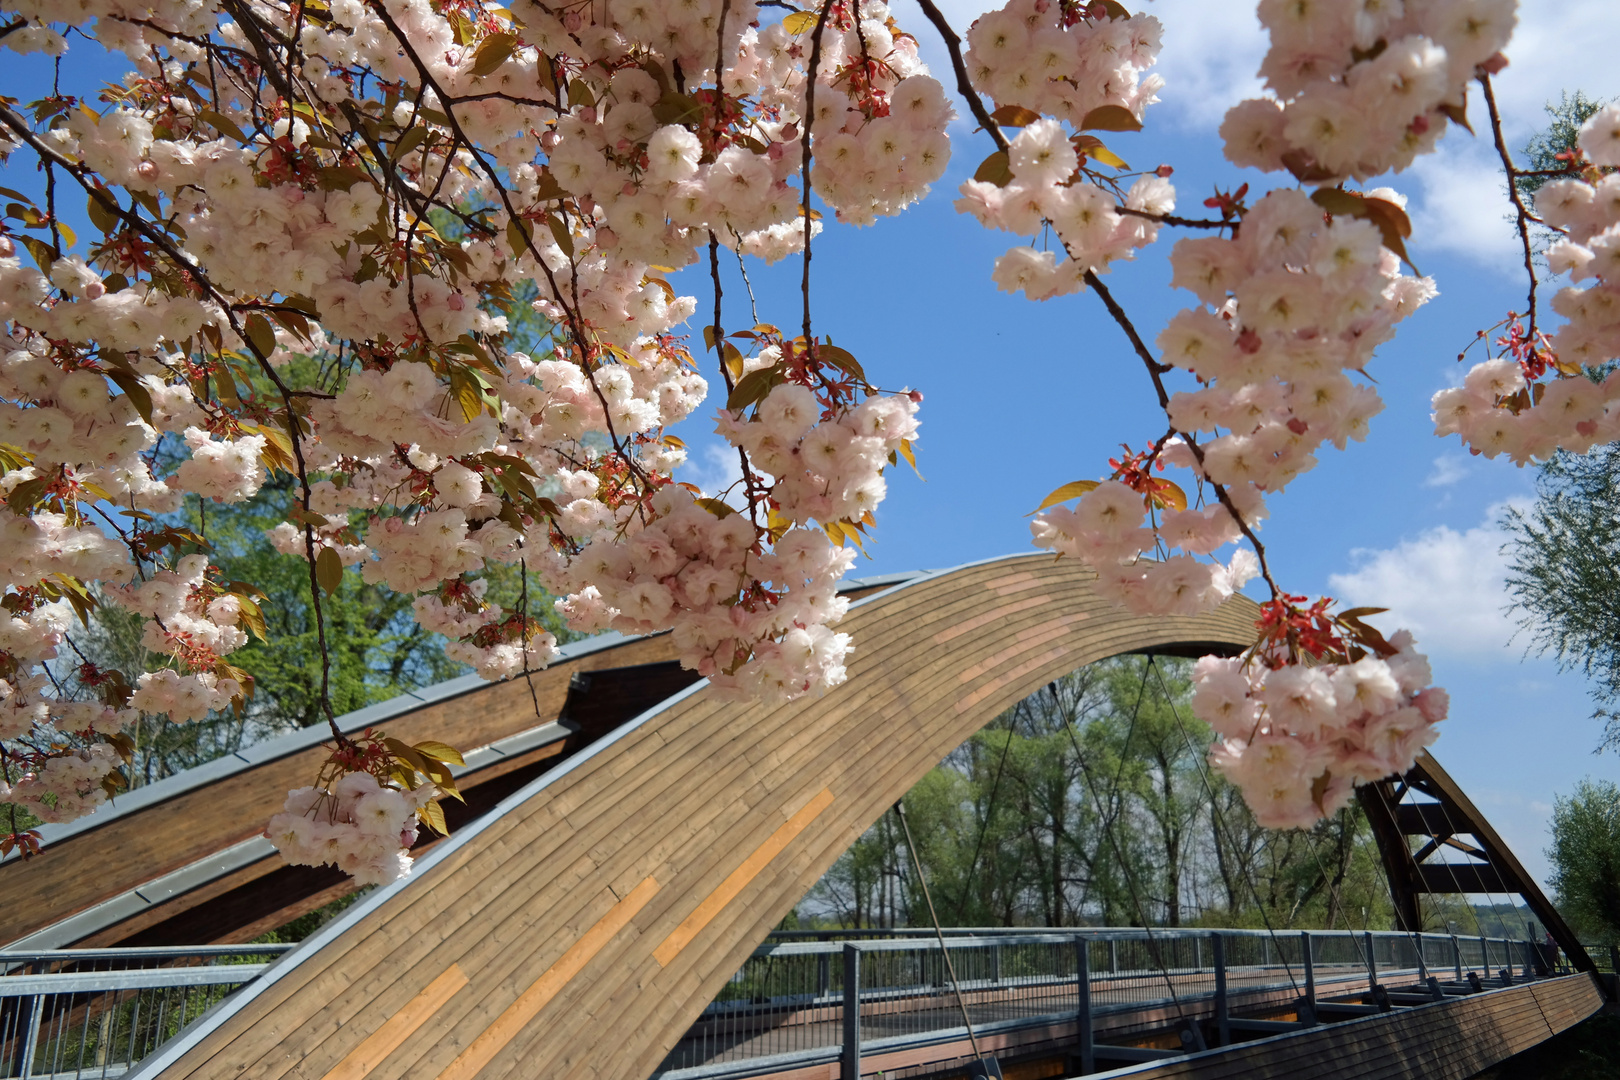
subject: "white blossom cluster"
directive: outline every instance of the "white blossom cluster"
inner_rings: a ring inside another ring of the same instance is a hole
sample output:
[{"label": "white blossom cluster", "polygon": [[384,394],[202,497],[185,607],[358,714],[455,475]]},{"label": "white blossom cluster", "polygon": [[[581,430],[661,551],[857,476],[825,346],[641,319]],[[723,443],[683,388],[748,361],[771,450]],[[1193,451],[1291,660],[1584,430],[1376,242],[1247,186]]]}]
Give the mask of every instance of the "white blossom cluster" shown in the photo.
[{"label": "white blossom cluster", "polygon": [[1305,182],[1330,183],[1349,177],[1361,180],[1410,166],[1417,156],[1430,152],[1447,127],[1448,115],[1462,118],[1468,82],[1507,45],[1517,21],[1517,0],[1424,0],[1420,2],[1366,3],[1329,0],[1261,0],[1258,17],[1270,34],[1270,48],[1259,70],[1272,96],[1243,102],[1229,111],[1220,129],[1229,161],[1269,171],[1288,169]]},{"label": "white blossom cluster", "polygon": [[[1183,439],[1169,441],[1161,456],[1166,464],[1184,466],[1199,480],[1218,484],[1251,528],[1266,516],[1264,498],[1316,465],[1315,450],[1327,441],[1342,450],[1349,440],[1362,440],[1382,401],[1370,384],[1354,380],[1399,321],[1436,293],[1430,279],[1405,276],[1373,223],[1345,215],[1326,223],[1323,209],[1300,191],[1284,189],[1263,196],[1244,216],[1238,237],[1198,237],[1179,240],[1171,253],[1174,285],[1194,292],[1205,304],[1175,315],[1157,339],[1163,362],[1194,375],[1200,387],[1172,394],[1167,412],[1177,432],[1204,437],[1198,456]],[[1228,565],[1196,559],[1240,538],[1240,527],[1225,504],[1166,509],[1153,529],[1145,528],[1143,494],[1112,481],[1083,494],[1075,510],[1053,509],[1033,523],[1037,545],[1081,556],[1099,569],[1099,590],[1136,611],[1192,613],[1213,608],[1258,571],[1251,553],[1239,552]],[[1160,545],[1185,551],[1154,564],[1138,557]],[[1396,194],[1382,189],[1368,194],[1395,201]]]},{"label": "white blossom cluster", "polygon": [[[885,3],[841,1],[775,21],[750,0],[580,5],[341,0],[307,9],[198,0],[3,1],[7,49],[56,53],[92,40],[128,58],[132,75],[98,102],[0,125],[0,151],[50,162],[102,234],[75,248],[35,217],[0,237],[0,485],[8,609],[0,621],[0,675],[37,736],[55,721],[90,740],[143,711],[184,722],[242,702],[249,688],[227,659],[257,623],[251,594],[175,543],[149,542],[188,500],[256,500],[277,470],[294,473],[297,495],[270,541],[330,581],[335,565],[409,595],[421,626],[450,636],[449,654],[494,679],[546,664],[556,648],[533,614],[488,601],[481,573],[520,562],[575,627],[674,632],[683,660],[730,692],[789,698],[839,684],[850,641],[828,628],[844,611],[834,592],[852,557],[843,547],[884,497],[883,469],[916,438],[915,401],[881,395],[861,377],[824,379],[816,339],[777,340],[748,359],[750,375],[771,367],[781,386],[718,421],[747,463],[741,506],[699,497],[673,481],[686,451],[665,429],[693,415],[710,389],[679,336],[697,305],[664,279],[712,244],[770,262],[801,250],[824,222],[804,210],[803,172],[839,220],[863,225],[917,201],[946,168],[951,107]],[[100,683],[112,702],[82,716],[35,681],[68,632],[63,592],[136,611],[164,667]],[[5,759],[6,775],[62,784],[62,814],[79,805],[80,765],[51,766],[44,751]],[[528,290],[548,332],[531,356],[505,343],[514,298]]]},{"label": "white blossom cluster", "polygon": [[351,876],[357,885],[383,885],[411,873],[412,860],[408,853],[417,836],[417,813],[438,792],[429,784],[408,792],[380,784],[369,772],[352,772],[336,781],[329,789],[311,786],[290,791],[283,810],[271,818],[265,833],[289,865],[332,865]]},{"label": "white blossom cluster", "polygon": [[1611,104],[1590,117],[1579,131],[1577,143],[1587,160],[1607,175],[1549,180],[1536,194],[1535,207],[1542,220],[1565,234],[1547,249],[1547,263],[1554,274],[1568,274],[1572,283],[1556,292],[1550,306],[1566,320],[1548,342],[1560,365],[1554,371],[1563,377],[1537,384],[1533,405],[1519,397],[1531,386],[1524,365],[1509,356],[1480,362],[1469,371],[1462,386],[1437,392],[1432,401],[1437,435],[1459,434],[1472,451],[1490,458],[1505,454],[1518,465],[1548,457],[1560,448],[1579,454],[1620,438],[1620,373],[1597,374],[1620,356],[1620,170],[1620,115],[1620,105]]},{"label": "white blossom cluster", "polygon": [[1240,788],[1258,823],[1271,828],[1306,827],[1348,805],[1355,785],[1407,772],[1420,752],[1439,736],[1435,726],[1447,716],[1450,698],[1445,690],[1429,685],[1433,677],[1426,657],[1416,651],[1411,635],[1403,630],[1390,639],[1394,655],[1310,666],[1206,657],[1195,666],[1192,709],[1220,738],[1211,754],[1211,764]]},{"label": "white blossom cluster", "polygon": [[[1132,258],[1134,251],[1156,240],[1159,226],[1148,219],[1118,214],[1116,196],[1093,182],[1074,180],[1079,164],[1078,153],[1059,122],[1045,117],[1025,127],[1010,143],[1009,156],[1013,180],[1005,186],[974,180],[965,181],[956,208],[973,215],[985,226],[1034,237],[1048,227],[1055,233],[1068,257],[1060,262],[1054,249],[1040,250],[1029,244],[1014,247],[996,260],[992,277],[1003,292],[1022,292],[1031,300],[1043,300],[1082,291],[1086,271],[1106,272],[1112,262]],[[1162,215],[1175,209],[1174,187],[1167,180],[1151,174],[1134,181],[1123,203],[1131,209]]]},{"label": "white blossom cluster", "polygon": [[1087,115],[1104,106],[1119,106],[1139,118],[1146,106],[1157,101],[1156,93],[1164,84],[1161,76],[1145,73],[1156,59],[1161,46],[1162,26],[1156,17],[1140,14],[1123,17],[1090,14],[1099,5],[1047,0],[1014,0],[979,18],[967,32],[968,50],[964,59],[973,85],[1001,105],[1016,105],[1057,119],[1078,131]]}]

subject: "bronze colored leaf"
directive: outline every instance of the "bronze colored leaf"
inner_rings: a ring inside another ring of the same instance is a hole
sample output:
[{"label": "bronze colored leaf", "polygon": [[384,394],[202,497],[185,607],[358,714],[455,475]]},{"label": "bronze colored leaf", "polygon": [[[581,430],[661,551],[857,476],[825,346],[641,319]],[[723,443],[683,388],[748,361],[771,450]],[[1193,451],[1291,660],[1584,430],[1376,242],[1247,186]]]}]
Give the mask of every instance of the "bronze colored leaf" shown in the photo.
[{"label": "bronze colored leaf", "polygon": [[1130,132],[1143,130],[1141,122],[1130,110],[1118,105],[1104,105],[1089,111],[1083,119],[1080,126],[1082,130],[1101,130]]},{"label": "bronze colored leaf", "polygon": [[1010,104],[1000,106],[990,114],[992,119],[1000,126],[1007,127],[1026,127],[1040,119],[1041,114],[1025,107]]},{"label": "bronze colored leaf", "polygon": [[1063,485],[1048,495],[1033,513],[1037,513],[1052,506],[1080,497],[1099,486],[1099,482],[1090,480],[1079,480]]},{"label": "bronze colored leaf", "polygon": [[480,45],[475,55],[472,73],[475,77],[484,77],[496,71],[513,53],[518,40],[516,35],[508,33],[499,33],[486,38]]},{"label": "bronze colored leaf", "polygon": [[1012,180],[1009,157],[1006,151],[996,151],[986,158],[975,172],[973,180],[990,183],[1003,188]]}]

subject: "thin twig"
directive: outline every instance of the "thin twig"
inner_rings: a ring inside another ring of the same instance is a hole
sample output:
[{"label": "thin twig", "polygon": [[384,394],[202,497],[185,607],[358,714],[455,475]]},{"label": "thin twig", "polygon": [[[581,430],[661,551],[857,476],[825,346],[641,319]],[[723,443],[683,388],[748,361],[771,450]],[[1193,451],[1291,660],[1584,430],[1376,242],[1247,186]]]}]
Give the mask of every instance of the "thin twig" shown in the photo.
[{"label": "thin twig", "polygon": [[1538,313],[1538,280],[1534,265],[1529,223],[1538,220],[1525,206],[1517,181],[1521,174],[1515,168],[1505,141],[1502,125],[1489,74],[1482,71],[1478,77],[1487,107],[1495,146],[1505,171],[1509,198],[1515,210],[1516,227],[1520,237],[1528,283],[1527,313],[1529,322],[1528,339],[1532,349],[1536,349]]},{"label": "thin twig", "polygon": [[812,36],[812,47],[807,70],[804,128],[801,134],[801,162],[803,249],[802,259],[803,335],[806,350],[813,350],[810,291],[811,235],[810,203],[811,199],[811,183],[810,174],[812,158],[811,134],[814,123],[814,97],[821,51],[821,43],[826,20],[833,0],[824,0]]}]

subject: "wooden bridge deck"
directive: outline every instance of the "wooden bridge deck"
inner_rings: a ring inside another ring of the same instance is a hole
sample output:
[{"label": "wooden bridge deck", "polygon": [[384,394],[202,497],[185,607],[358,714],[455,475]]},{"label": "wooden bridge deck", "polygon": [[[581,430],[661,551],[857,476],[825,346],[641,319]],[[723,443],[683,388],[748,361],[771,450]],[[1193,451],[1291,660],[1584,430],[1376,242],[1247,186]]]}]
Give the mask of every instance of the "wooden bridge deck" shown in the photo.
[{"label": "wooden bridge deck", "polygon": [[1597,1011],[1604,1003],[1593,976],[1582,973],[1298,1031],[1243,1044],[1235,1050],[1212,1050],[1169,1061],[1118,1069],[1091,1077],[1128,1077],[1134,1080],[1374,1080],[1463,1080],[1563,1031]]}]

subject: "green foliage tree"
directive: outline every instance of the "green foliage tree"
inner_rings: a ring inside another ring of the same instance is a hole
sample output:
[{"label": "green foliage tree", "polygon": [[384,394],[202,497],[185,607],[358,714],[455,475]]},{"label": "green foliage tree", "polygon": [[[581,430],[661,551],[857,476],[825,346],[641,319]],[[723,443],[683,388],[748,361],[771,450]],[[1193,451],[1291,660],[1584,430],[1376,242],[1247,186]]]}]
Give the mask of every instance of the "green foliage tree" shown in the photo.
[{"label": "green foliage tree", "polygon": [[[1620,449],[1604,444],[1583,455],[1561,452],[1538,466],[1535,504],[1527,510],[1509,507],[1499,522],[1509,536],[1510,574],[1507,585],[1533,650],[1554,656],[1563,670],[1579,670],[1591,680],[1596,718],[1604,723],[1601,747],[1620,747],[1620,628],[1620,524],[1613,513],[1620,486]],[[1559,155],[1572,151],[1580,125],[1605,104],[1577,90],[1545,105],[1549,125],[1529,139],[1523,151],[1527,172],[1553,172],[1563,168]],[[1549,177],[1527,174],[1516,181],[1527,196],[1534,193]],[[1544,248],[1552,234],[1543,229],[1539,241]]]},{"label": "green foliage tree", "polygon": [[1605,446],[1583,456],[1560,453],[1539,467],[1536,480],[1537,500],[1529,509],[1508,508],[1500,523],[1510,538],[1505,548],[1511,565],[1506,585],[1521,616],[1520,625],[1529,635],[1533,650],[1554,656],[1563,670],[1578,670],[1589,679],[1595,717],[1604,723],[1601,747],[1620,748],[1620,630],[1620,520],[1614,509],[1620,505],[1620,450]]},{"label": "green foliage tree", "polygon": [[[254,498],[236,505],[190,498],[181,510],[158,523],[174,528],[180,554],[205,548],[225,580],[244,581],[260,589],[265,633],[231,655],[230,662],[253,677],[253,693],[244,711],[214,713],[202,722],[175,724],[166,718],[143,717],[130,732],[135,745],[124,778],[135,788],[228,754],[263,738],[326,721],[321,695],[324,674],[332,710],[338,715],[469,672],[468,667],[443,655],[443,638],[419,628],[412,615],[413,598],[366,582],[352,569],[321,605],[327,649],[322,657],[306,560],[276,551],[266,537],[296,502],[296,479],[289,473],[272,474]],[[117,670],[153,670],[164,663],[141,647],[142,619],[114,605],[102,604],[71,638],[52,674],[71,695],[95,696],[79,679],[82,663]],[[529,616],[563,643],[575,637],[552,608],[552,599],[518,566],[491,565],[478,575],[487,579],[486,598],[514,611],[526,597]],[[507,346],[513,350],[536,351],[548,342],[551,326],[532,308],[533,282],[500,312],[508,317]],[[152,450],[157,456],[185,456],[169,435]],[[314,360],[301,356],[290,361],[288,372],[297,380]],[[440,226],[454,238],[460,225],[445,214]],[[23,810],[24,826],[36,822]]]},{"label": "green foliage tree", "polygon": [[[1239,793],[1204,764],[1213,733],[1190,714],[1188,666],[1183,660],[1124,657],[1093,665],[1058,680],[1011,708],[957,749],[904,797],[915,843],[942,922],[952,926],[1201,925],[1307,928],[1384,928],[1391,925],[1392,909],[1379,855],[1359,810],[1346,810],[1309,831],[1270,832],[1254,822]],[[928,925],[913,865],[892,815],[886,815],[839,859],[800,906],[799,921],[862,928]]]},{"label": "green foliage tree", "polygon": [[1559,910],[1580,934],[1609,943],[1620,943],[1620,787],[1610,781],[1587,779],[1580,782],[1571,795],[1556,799],[1552,823],[1552,843],[1546,852],[1552,864],[1551,882]]}]

